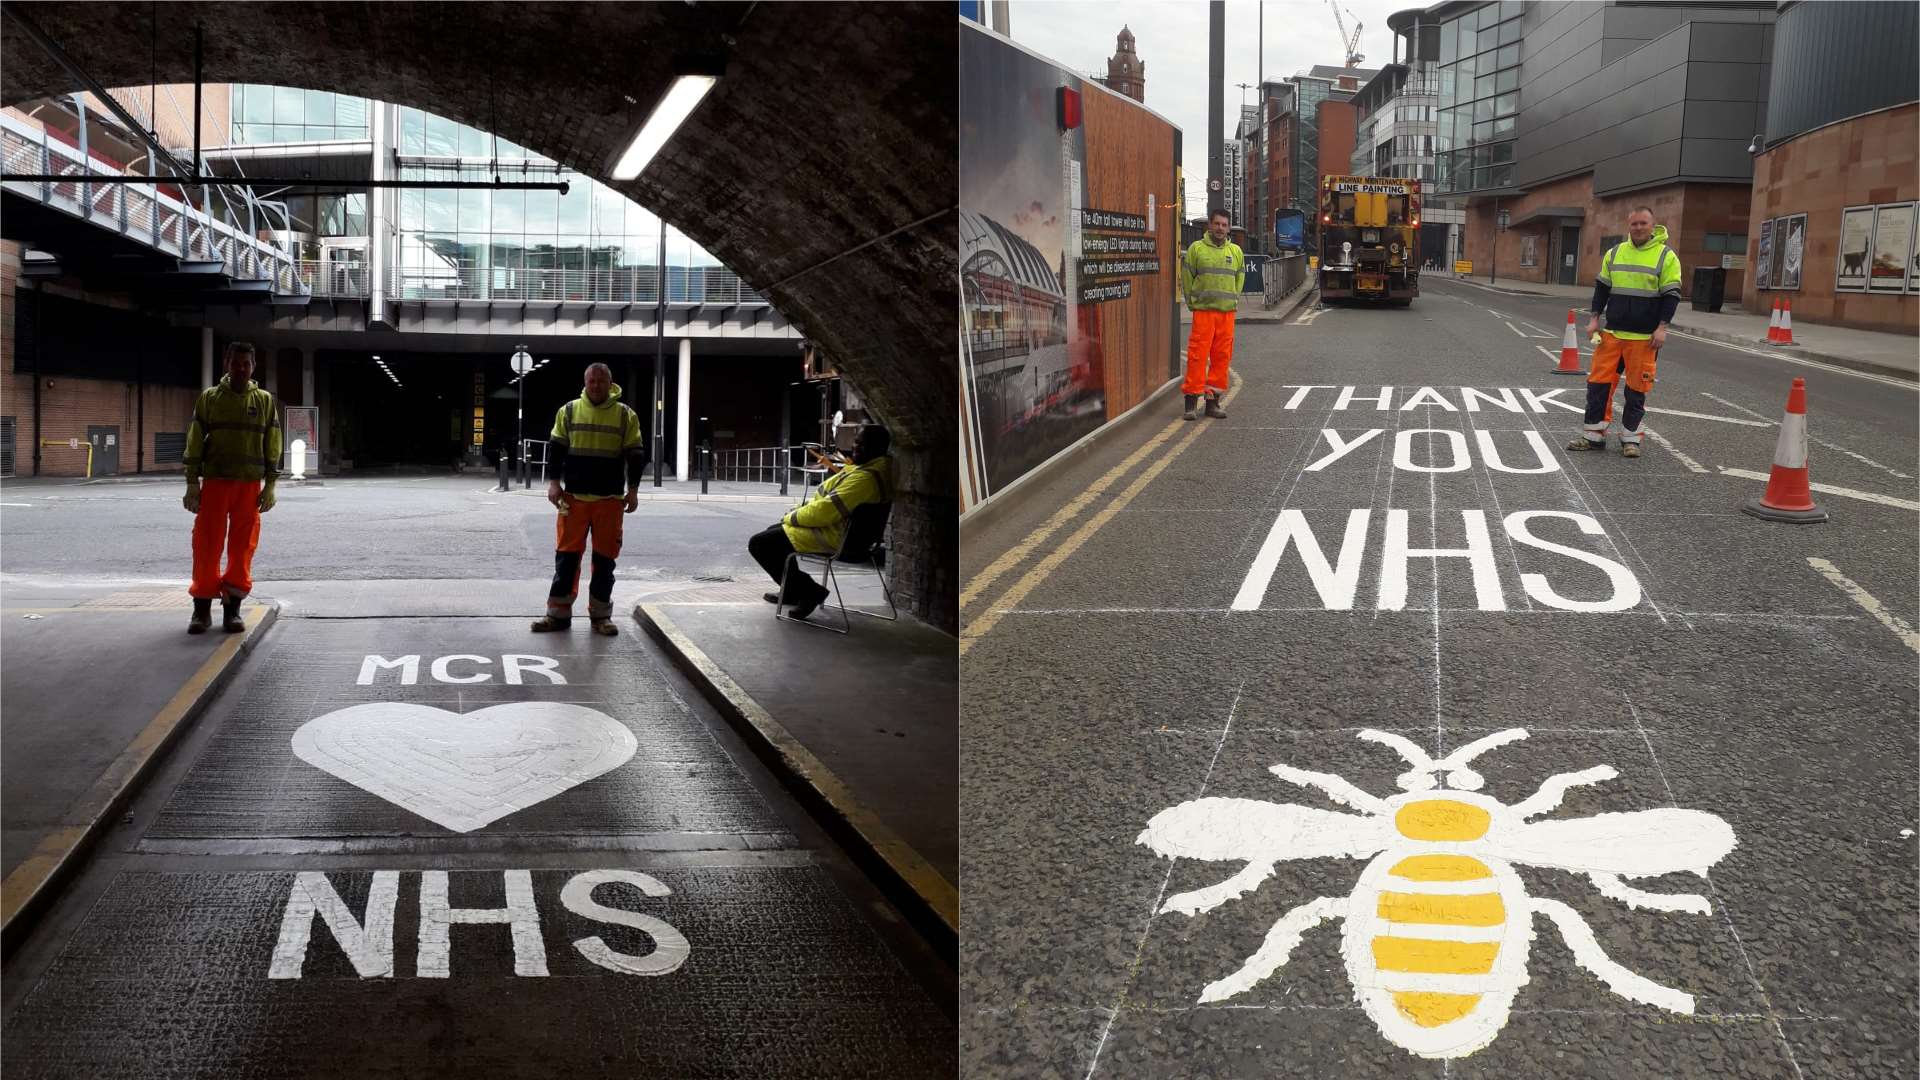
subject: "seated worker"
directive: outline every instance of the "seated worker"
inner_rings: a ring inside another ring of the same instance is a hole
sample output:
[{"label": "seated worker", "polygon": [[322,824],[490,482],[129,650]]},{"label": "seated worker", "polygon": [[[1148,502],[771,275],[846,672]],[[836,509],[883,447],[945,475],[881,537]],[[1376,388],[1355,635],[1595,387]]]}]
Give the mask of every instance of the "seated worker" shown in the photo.
[{"label": "seated worker", "polygon": [[[892,501],[889,433],[882,426],[870,425],[861,429],[851,455],[852,464],[826,479],[813,498],[786,515],[782,521],[752,536],[747,550],[778,585],[789,553],[830,554],[838,550],[856,507]],[[784,603],[791,606],[793,617],[805,619],[832,593],[795,565],[788,581]],[[784,602],[777,591],[763,595],[769,603]]]}]

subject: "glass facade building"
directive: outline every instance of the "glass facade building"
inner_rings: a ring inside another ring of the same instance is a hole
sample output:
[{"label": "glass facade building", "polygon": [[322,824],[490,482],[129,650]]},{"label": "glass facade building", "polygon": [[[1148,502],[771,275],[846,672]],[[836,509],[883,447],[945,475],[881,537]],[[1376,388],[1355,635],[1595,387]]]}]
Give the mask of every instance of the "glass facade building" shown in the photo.
[{"label": "glass facade building", "polygon": [[230,121],[233,125],[232,142],[236,145],[350,140],[363,142],[370,138],[370,104],[367,99],[321,91],[237,83],[232,86]]},{"label": "glass facade building", "polygon": [[1504,0],[1481,6],[1440,24],[1438,81],[1437,188],[1444,193],[1511,187],[1514,182],[1514,154],[1519,100],[1521,16],[1525,5],[1517,0]]}]

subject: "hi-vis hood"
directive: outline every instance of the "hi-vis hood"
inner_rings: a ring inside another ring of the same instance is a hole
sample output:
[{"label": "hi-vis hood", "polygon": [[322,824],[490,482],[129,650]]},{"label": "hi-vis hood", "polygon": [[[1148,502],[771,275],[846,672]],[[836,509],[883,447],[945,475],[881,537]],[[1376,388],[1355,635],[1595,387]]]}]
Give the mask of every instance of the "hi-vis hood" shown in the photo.
[{"label": "hi-vis hood", "polygon": [[257,381],[249,379],[245,386],[237,390],[232,386],[231,374],[223,375],[217,385],[223,391],[246,394],[260,387]]},{"label": "hi-vis hood", "polygon": [[584,389],[582,391],[577,400],[589,408],[597,408],[602,409],[611,407],[620,401],[622,394],[622,389],[618,383],[612,383],[610,387],[606,402],[596,406],[588,397]]},{"label": "hi-vis hood", "polygon": [[1654,251],[1669,243],[1669,235],[1665,225],[1656,225],[1647,243],[1633,245],[1637,250],[1648,251]]}]

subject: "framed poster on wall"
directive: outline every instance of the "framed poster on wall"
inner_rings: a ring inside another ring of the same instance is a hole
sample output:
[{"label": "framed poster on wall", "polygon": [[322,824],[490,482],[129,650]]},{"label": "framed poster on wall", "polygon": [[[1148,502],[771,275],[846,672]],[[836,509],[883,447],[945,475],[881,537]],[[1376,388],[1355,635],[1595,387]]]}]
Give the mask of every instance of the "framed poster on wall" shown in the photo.
[{"label": "framed poster on wall", "polygon": [[1778,220],[1775,230],[1775,244],[1780,256],[1775,276],[1776,288],[1786,290],[1798,290],[1801,284],[1805,239],[1806,214],[1799,214]]},{"label": "framed poster on wall", "polygon": [[1756,288],[1762,290],[1771,289],[1772,237],[1773,222],[1769,220],[1760,223],[1756,264],[1754,270]]},{"label": "framed poster on wall", "polygon": [[1837,256],[1835,285],[1836,291],[1865,291],[1868,285],[1868,258],[1875,207],[1870,206],[1848,207],[1844,210]]},{"label": "framed poster on wall", "polygon": [[1908,291],[1920,293],[1920,213],[1916,213],[1915,232],[1910,253],[1908,275]]},{"label": "framed poster on wall", "polygon": [[1914,203],[1881,206],[1877,208],[1869,268],[1870,288],[1875,291],[1905,291],[1909,277],[1914,221]]}]

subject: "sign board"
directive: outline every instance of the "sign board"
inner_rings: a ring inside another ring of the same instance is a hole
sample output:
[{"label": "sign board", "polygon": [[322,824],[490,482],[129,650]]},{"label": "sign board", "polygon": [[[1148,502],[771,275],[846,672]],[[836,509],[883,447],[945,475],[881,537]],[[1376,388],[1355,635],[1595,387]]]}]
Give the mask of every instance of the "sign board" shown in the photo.
[{"label": "sign board", "polygon": [[1468,260],[1459,260],[1454,263],[1454,272],[1457,274],[1471,274],[1473,271],[1473,263]]},{"label": "sign board", "polygon": [[1222,190],[1222,182],[1217,178],[1209,178],[1207,185],[1209,191],[1218,192]]},{"label": "sign board", "polygon": [[1367,180],[1351,177],[1329,177],[1326,183],[1329,189],[1338,193],[1355,193],[1401,195],[1410,193],[1415,185],[1410,181],[1401,181],[1377,179]]},{"label": "sign board", "polygon": [[1743,271],[1747,269],[1747,256],[1743,254],[1723,254],[1720,267],[1725,270],[1738,270]]},{"label": "sign board", "polygon": [[532,369],[533,359],[527,351],[520,349],[513,354],[510,361],[515,375],[524,375]]},{"label": "sign board", "polygon": [[[310,474],[318,473],[319,446],[318,433],[318,406],[284,406],[286,459],[283,468],[289,471]],[[296,462],[293,458],[292,444],[296,441],[304,441],[304,460]]]}]

